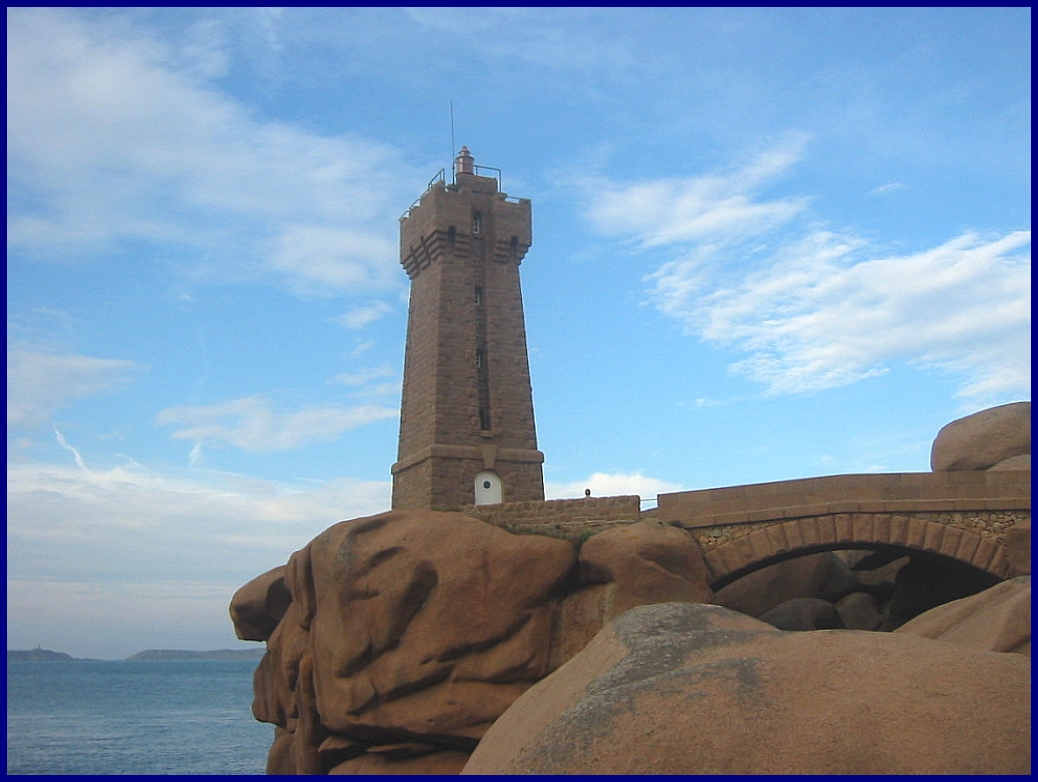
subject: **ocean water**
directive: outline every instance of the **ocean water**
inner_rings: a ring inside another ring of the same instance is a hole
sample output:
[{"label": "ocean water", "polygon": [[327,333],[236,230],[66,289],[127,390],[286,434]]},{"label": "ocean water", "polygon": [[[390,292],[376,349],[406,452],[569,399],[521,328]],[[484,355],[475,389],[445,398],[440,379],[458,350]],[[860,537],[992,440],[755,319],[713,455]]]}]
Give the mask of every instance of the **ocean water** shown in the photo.
[{"label": "ocean water", "polygon": [[7,774],[263,774],[274,726],[256,722],[251,715],[253,661],[189,662],[66,661],[62,662],[7,662]]}]

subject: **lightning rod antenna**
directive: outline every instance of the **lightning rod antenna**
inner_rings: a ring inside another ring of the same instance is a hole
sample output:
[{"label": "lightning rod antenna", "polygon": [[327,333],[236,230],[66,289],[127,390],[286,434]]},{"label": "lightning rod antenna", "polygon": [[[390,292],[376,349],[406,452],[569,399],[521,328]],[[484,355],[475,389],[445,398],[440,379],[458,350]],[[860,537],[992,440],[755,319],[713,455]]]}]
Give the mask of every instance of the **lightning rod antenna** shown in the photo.
[{"label": "lightning rod antenna", "polygon": [[456,154],[455,143],[455,131],[454,120],[453,101],[451,98],[450,103],[451,138],[451,149],[450,166],[452,173],[452,184],[456,183],[454,171],[455,168],[454,163],[454,158]]}]

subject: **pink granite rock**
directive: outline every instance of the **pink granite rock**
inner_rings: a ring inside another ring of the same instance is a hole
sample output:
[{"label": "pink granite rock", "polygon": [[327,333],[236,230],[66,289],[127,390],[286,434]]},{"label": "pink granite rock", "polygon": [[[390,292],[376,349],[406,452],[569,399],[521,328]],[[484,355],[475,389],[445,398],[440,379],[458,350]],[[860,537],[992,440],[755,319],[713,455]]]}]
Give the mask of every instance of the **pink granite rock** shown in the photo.
[{"label": "pink granite rock", "polygon": [[574,659],[528,690],[486,733],[462,774],[1028,774],[1030,770],[1030,660],[1018,655],[1002,654],[906,635],[839,630],[795,633],[779,632],[751,618],[714,606],[687,604],[664,604],[634,608],[610,624]]},{"label": "pink granite rock", "polygon": [[1017,402],[988,409],[956,420],[943,427],[932,445],[931,456],[932,471],[986,470],[1006,460],[1023,455],[1029,455],[1031,451],[1031,402]]}]

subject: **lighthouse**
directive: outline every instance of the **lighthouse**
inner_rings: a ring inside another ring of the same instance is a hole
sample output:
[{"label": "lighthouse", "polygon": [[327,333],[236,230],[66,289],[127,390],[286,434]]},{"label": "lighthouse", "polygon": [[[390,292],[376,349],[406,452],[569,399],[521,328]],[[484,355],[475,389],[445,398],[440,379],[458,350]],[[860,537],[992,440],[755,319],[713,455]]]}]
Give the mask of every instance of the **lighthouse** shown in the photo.
[{"label": "lighthouse", "polygon": [[411,283],[403,382],[398,458],[393,467],[393,508],[453,509],[469,505],[522,501],[544,501],[542,454],[537,448],[519,268],[532,242],[531,201],[511,198],[499,190],[499,177],[480,175],[487,170],[477,165],[466,146],[454,160],[452,183],[439,176],[400,221],[401,261]]}]

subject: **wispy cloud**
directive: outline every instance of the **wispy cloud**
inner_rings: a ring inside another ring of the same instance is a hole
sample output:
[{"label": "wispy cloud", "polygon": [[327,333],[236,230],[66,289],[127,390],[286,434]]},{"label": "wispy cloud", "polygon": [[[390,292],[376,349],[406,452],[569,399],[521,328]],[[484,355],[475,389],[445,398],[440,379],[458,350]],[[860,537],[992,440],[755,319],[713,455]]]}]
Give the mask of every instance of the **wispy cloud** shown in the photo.
[{"label": "wispy cloud", "polygon": [[587,215],[601,234],[633,237],[644,247],[655,247],[683,242],[735,241],[768,232],[792,219],[806,208],[807,198],[782,198],[757,202],[754,197],[766,184],[784,174],[799,160],[806,138],[800,135],[794,135],[735,170],[689,178],[646,181],[630,184],[618,184],[599,178],[584,182],[590,196]]},{"label": "wispy cloud", "polygon": [[187,406],[168,408],[160,412],[156,420],[157,425],[178,427],[172,433],[172,438],[223,446],[229,445],[249,452],[260,453],[290,449],[313,443],[333,440],[344,432],[357,427],[396,416],[396,409],[373,405],[365,405],[347,408],[333,406],[309,407],[293,412],[277,412],[270,401],[259,395],[207,406]]},{"label": "wispy cloud", "polygon": [[29,346],[9,345],[7,357],[7,421],[9,427],[27,428],[46,423],[54,413],[70,404],[73,400],[92,396],[124,386],[142,366],[127,360],[98,358],[78,355],[42,352]]},{"label": "wispy cloud", "polygon": [[797,393],[841,386],[883,372],[892,361],[949,369],[967,378],[959,394],[982,399],[1030,390],[1030,231],[986,241],[967,233],[933,249],[906,256],[871,257],[868,246],[854,238],[818,231],[781,249],[764,267],[735,284],[692,298],[683,287],[680,263],[657,272],[653,294],[664,309],[710,341],[738,346],[750,356],[733,364],[732,369],[766,385],[771,393]]},{"label": "wispy cloud", "polygon": [[905,189],[905,185],[900,182],[893,182],[875,188],[866,194],[871,197],[886,195],[890,193]]},{"label": "wispy cloud", "polygon": [[415,7],[407,10],[409,18],[434,34],[448,34],[456,41],[464,41],[463,48],[477,51],[486,58],[500,62],[521,61],[554,70],[583,71],[590,69],[615,71],[638,62],[636,53],[617,38],[597,35],[588,28],[596,22],[595,15],[582,8],[437,8]]},{"label": "wispy cloud", "polygon": [[62,433],[55,427],[53,430],[59,445],[73,454],[74,460],[78,467],[85,472],[89,472],[89,471],[79,451],[68,443]]},{"label": "wispy cloud", "polygon": [[363,386],[376,379],[396,376],[397,372],[394,368],[387,365],[370,369],[366,369],[353,373],[344,373],[336,376],[331,382],[351,386]]},{"label": "wispy cloud", "polygon": [[140,650],[145,637],[150,645],[219,648],[234,642],[226,608],[234,591],[253,577],[284,562],[295,551],[336,521],[382,512],[390,506],[391,484],[387,481],[363,481],[343,478],[321,483],[272,482],[241,475],[214,472],[160,473],[135,464],[87,472],[73,465],[8,464],[8,639],[34,644],[53,638],[61,649],[78,655],[121,657]]},{"label": "wispy cloud", "polygon": [[369,305],[355,308],[330,320],[346,328],[353,330],[359,329],[393,312],[393,308],[383,302],[375,302]]},{"label": "wispy cloud", "polygon": [[86,20],[70,10],[18,9],[8,13],[8,113],[9,241],[11,248],[35,258],[81,258],[112,251],[141,240],[189,250],[204,274],[235,278],[262,275],[277,277],[303,293],[326,293],[392,285],[396,212],[414,186],[410,173],[393,148],[358,137],[324,136],[281,122],[258,120],[244,107],[199,80],[225,69],[215,31],[199,28],[197,51],[189,57],[124,26]]},{"label": "wispy cloud", "polygon": [[545,482],[546,499],[584,498],[586,489],[590,489],[593,496],[601,497],[605,496],[638,495],[644,499],[654,499],[658,494],[682,490],[682,486],[646,476],[641,473],[628,474],[622,473],[605,473],[599,472],[591,475],[586,480],[565,484]]},{"label": "wispy cloud", "polygon": [[977,403],[1003,400],[1030,391],[1030,231],[984,237],[969,231],[938,246],[902,256],[882,252],[852,230],[828,230],[809,220],[804,197],[758,202],[756,190],[764,180],[786,173],[797,159],[797,146],[786,145],[729,175],[709,175],[677,184],[671,180],[605,187],[593,197],[587,212],[601,233],[633,239],[643,248],[664,248],[681,254],[646,277],[654,305],[708,341],[734,347],[747,356],[733,363],[730,369],[766,386],[769,393],[802,393],[846,385],[886,371],[895,362],[950,371],[962,378],[959,394]]}]

